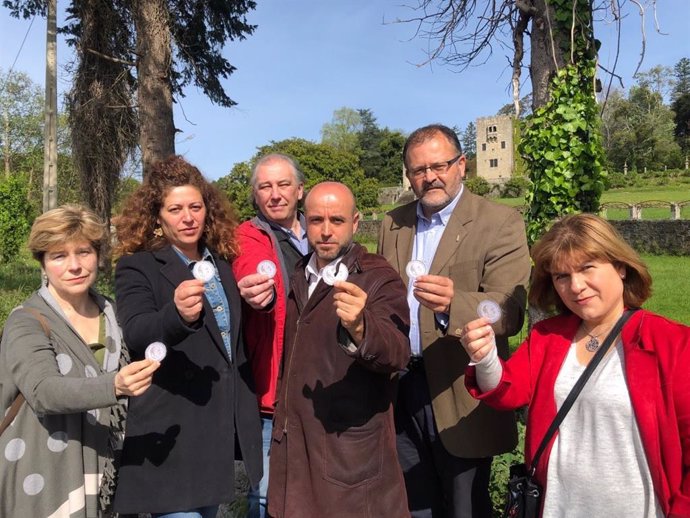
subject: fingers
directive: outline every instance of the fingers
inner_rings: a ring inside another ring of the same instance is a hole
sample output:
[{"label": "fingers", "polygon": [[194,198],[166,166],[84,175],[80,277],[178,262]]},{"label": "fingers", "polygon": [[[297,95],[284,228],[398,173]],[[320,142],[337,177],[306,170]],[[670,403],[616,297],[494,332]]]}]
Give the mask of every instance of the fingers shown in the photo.
[{"label": "fingers", "polygon": [[448,313],[450,309],[450,305],[454,294],[454,288],[453,281],[447,277],[435,275],[424,275],[417,278],[414,283],[414,295],[420,303],[435,312],[442,313]]},{"label": "fingers", "polygon": [[268,305],[274,297],[274,279],[265,275],[256,273],[248,275],[241,279],[238,283],[240,294],[245,301],[251,306],[256,309],[260,309]]},{"label": "fingers", "polygon": [[362,334],[363,311],[366,305],[367,295],[365,291],[355,284],[344,281],[338,281],[334,284],[335,290],[333,297],[336,314],[340,319],[343,326],[350,331],[358,335]]},{"label": "fingers", "polygon": [[152,383],[153,373],[160,367],[160,363],[149,359],[134,362],[122,368],[115,376],[115,391],[116,395],[137,396],[145,392]]},{"label": "fingers", "polygon": [[179,284],[174,293],[174,303],[180,315],[186,322],[191,323],[196,321],[200,316],[203,306],[204,285],[203,281],[195,280],[186,280]]},{"label": "fingers", "polygon": [[480,362],[495,346],[495,337],[493,329],[485,318],[480,318],[466,324],[461,333],[459,338],[462,345],[473,362]]},{"label": "fingers", "polygon": [[354,319],[360,316],[366,304],[367,296],[366,292],[356,285],[345,281],[338,281],[333,285],[336,288],[333,296],[336,313],[340,311],[339,315],[342,319],[343,315],[347,318]]}]

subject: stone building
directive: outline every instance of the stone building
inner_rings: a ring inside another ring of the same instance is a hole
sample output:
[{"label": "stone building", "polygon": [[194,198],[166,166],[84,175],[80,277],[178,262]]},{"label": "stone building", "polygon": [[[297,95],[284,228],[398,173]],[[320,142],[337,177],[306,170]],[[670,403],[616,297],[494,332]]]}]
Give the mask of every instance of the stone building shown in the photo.
[{"label": "stone building", "polygon": [[476,119],[476,132],[477,176],[482,177],[491,183],[504,183],[513,175],[514,165],[513,119],[509,116],[493,116]]}]

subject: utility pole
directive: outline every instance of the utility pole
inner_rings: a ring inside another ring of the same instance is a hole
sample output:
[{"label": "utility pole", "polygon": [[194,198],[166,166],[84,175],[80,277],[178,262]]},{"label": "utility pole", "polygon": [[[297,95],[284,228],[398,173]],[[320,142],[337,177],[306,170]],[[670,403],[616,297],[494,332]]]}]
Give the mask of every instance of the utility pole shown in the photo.
[{"label": "utility pole", "polygon": [[44,166],[43,189],[43,213],[57,207],[57,99],[56,46],[56,0],[48,0],[47,5],[48,10],[47,21],[46,54],[45,118],[44,139]]}]

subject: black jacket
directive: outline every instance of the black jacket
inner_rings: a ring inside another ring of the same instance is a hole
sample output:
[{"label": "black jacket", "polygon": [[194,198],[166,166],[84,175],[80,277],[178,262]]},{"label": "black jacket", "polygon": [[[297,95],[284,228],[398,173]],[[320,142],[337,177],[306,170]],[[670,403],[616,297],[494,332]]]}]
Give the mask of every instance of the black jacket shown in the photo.
[{"label": "black jacket", "polygon": [[121,513],[154,512],[170,512],[233,501],[234,496],[234,460],[242,455],[251,483],[257,484],[262,474],[260,420],[250,367],[240,329],[241,315],[240,297],[229,263],[214,256],[231,311],[232,363],[228,357],[216,321],[206,298],[200,321],[190,327],[180,318],[173,301],[174,291],[181,281],[193,278],[192,274],[170,246],[155,252],[140,252],[121,258],[116,266],[115,285],[118,318],[133,359],[142,359],[147,344],[160,340],[168,346],[168,353],[154,377],[152,387],[141,396],[130,398],[130,402],[123,456],[114,508]]}]

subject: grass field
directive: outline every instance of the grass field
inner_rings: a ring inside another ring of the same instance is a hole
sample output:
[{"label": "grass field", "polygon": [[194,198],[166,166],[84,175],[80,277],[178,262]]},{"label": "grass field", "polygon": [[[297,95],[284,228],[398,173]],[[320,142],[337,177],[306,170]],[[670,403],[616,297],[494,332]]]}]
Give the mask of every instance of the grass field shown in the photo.
[{"label": "grass field", "polygon": [[[636,204],[649,201],[676,202],[690,201],[690,188],[683,186],[653,186],[630,189],[611,189],[603,193],[600,201],[602,204],[609,203],[617,203]],[[648,207],[642,209],[642,220],[671,219],[670,208]],[[630,219],[629,211],[624,208],[612,208],[607,210],[606,219],[619,220]],[[496,199],[497,202],[516,208],[524,206],[524,198],[504,198]],[[690,204],[681,208],[681,219],[690,219]]]}]

